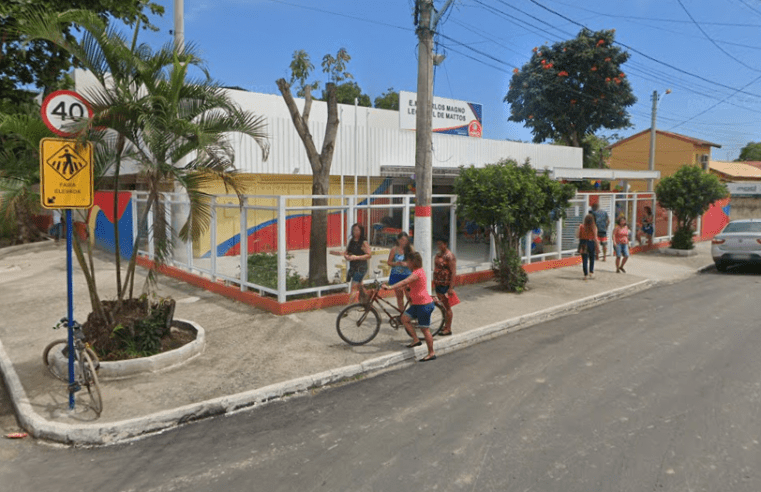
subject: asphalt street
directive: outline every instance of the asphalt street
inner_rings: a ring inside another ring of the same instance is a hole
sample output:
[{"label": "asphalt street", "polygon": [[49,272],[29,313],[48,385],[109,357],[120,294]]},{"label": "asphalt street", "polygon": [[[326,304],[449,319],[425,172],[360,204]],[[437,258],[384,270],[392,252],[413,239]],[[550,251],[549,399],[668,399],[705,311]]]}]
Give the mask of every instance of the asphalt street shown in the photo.
[{"label": "asphalt street", "polygon": [[[30,440],[0,442],[0,483],[9,491],[398,491],[414,490],[471,491],[753,491],[761,491],[761,430],[761,333],[758,317],[760,275],[756,270],[719,274],[713,271],[680,283],[662,286],[420,364],[229,416],[201,421],[126,444],[89,449],[54,446]],[[13,426],[6,408],[0,405],[0,426]]]}]

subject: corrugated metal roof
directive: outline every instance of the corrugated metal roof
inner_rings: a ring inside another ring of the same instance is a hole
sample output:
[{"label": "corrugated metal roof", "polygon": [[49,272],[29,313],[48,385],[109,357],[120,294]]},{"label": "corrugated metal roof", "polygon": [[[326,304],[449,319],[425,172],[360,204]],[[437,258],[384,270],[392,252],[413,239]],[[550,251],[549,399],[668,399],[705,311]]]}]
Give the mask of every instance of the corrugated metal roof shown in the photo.
[{"label": "corrugated metal roof", "polygon": [[758,168],[743,162],[709,161],[709,169],[717,172],[729,178],[734,179],[740,178],[743,179],[761,179],[761,169]]},{"label": "corrugated metal roof", "polygon": [[[399,112],[339,104],[339,125],[330,175],[381,176],[381,166],[415,166],[416,135],[414,131],[399,130]],[[263,161],[261,150],[252,138],[239,134],[228,135],[235,153],[235,167],[242,172],[257,174],[313,174],[301,140],[293,125],[285,103],[280,95],[262,94],[229,89],[229,94],[243,109],[266,117],[270,148],[268,160]],[[514,159],[521,164],[527,160],[537,169],[551,169],[555,167],[582,168],[582,149],[555,145],[524,143],[449,135],[433,134],[433,168],[456,168],[462,165],[474,165],[478,167],[505,159]],[[321,151],[327,118],[327,104],[321,101],[313,101],[309,126],[317,151]],[[77,69],[75,75],[77,91],[85,91],[98,81],[84,71]],[[303,108],[304,100],[296,98],[298,108]]]}]

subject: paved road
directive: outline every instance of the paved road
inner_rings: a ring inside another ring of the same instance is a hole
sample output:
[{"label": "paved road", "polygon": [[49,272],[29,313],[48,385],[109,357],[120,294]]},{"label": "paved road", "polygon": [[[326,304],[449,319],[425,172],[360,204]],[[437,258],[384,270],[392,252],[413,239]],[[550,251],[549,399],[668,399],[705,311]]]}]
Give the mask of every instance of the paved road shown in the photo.
[{"label": "paved road", "polygon": [[761,331],[758,320],[760,273],[742,272],[734,275],[704,274],[685,282],[658,288],[442,357],[438,360],[232,416],[203,421],[126,445],[94,449],[62,449],[29,441],[0,443],[0,481],[14,491],[60,490],[125,491],[313,491],[477,490],[482,491],[753,491],[761,491],[761,356]]}]

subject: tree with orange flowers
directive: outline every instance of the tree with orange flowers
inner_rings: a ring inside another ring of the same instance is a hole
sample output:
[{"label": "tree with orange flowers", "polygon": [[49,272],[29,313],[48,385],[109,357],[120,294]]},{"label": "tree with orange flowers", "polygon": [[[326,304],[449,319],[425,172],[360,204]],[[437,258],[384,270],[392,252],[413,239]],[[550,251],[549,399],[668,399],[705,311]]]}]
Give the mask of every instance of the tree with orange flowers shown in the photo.
[{"label": "tree with orange flowers", "polygon": [[509,121],[520,122],[532,130],[535,144],[550,140],[576,147],[583,147],[584,137],[601,129],[618,129],[630,127],[631,123],[627,108],[637,102],[622,66],[630,58],[627,52],[614,45],[615,30],[591,31],[585,28],[574,39],[534,48],[530,59],[519,69],[514,69],[507,96],[503,99],[512,106]]}]

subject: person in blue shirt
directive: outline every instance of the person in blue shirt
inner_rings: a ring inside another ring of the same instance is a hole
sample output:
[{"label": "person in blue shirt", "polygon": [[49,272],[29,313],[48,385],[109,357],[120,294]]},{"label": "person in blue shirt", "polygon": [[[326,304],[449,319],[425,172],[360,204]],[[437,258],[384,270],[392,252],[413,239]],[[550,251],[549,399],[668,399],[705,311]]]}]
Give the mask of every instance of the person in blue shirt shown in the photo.
[{"label": "person in blue shirt", "polygon": [[[407,265],[407,258],[415,251],[410,242],[409,235],[403,231],[397,235],[397,242],[395,247],[391,248],[387,262],[391,269],[389,280],[388,284],[392,285],[406,278],[411,274],[411,270]],[[395,290],[398,306],[400,311],[404,311],[406,290]]]},{"label": "person in blue shirt", "polygon": [[[599,203],[593,203],[591,212],[594,217],[596,228],[597,226],[597,237],[603,253],[603,257],[602,261],[605,262],[607,254],[607,232],[609,224],[609,217],[607,211],[603,210],[599,208]],[[599,252],[595,257],[599,260]]]}]

